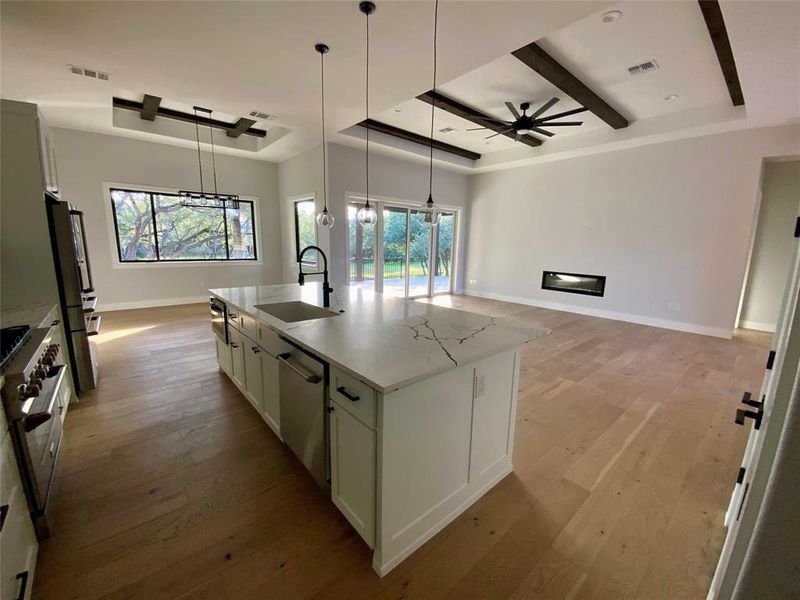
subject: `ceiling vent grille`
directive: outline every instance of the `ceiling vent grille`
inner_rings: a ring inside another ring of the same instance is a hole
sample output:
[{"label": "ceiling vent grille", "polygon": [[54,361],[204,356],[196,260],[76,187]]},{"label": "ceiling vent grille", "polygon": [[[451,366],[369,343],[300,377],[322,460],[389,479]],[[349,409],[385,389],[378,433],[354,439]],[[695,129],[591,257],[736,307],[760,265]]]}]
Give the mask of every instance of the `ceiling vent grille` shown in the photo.
[{"label": "ceiling vent grille", "polygon": [[443,134],[449,134],[455,131],[455,129],[451,127],[446,127],[439,130],[439,132]]},{"label": "ceiling vent grille", "polygon": [[95,79],[106,81],[110,80],[110,75],[108,73],[84,67],[72,65],[67,65],[68,70],[74,74],[81,75]]},{"label": "ceiling vent grille", "polygon": [[659,68],[659,64],[654,60],[652,59],[643,63],[629,67],[628,66],[628,70],[631,75],[640,75],[660,69]]},{"label": "ceiling vent grille", "polygon": [[276,117],[267,113],[259,111],[254,110],[249,113],[249,116],[261,120],[274,120]]}]

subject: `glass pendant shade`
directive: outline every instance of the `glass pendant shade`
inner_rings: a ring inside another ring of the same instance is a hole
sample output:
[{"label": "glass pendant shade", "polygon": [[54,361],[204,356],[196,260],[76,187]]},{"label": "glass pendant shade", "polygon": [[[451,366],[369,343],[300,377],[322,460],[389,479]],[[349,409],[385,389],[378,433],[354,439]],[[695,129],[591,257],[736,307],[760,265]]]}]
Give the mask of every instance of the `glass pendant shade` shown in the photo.
[{"label": "glass pendant shade", "polygon": [[420,212],[423,216],[422,225],[427,228],[433,228],[438,224],[439,214],[434,207],[432,196],[429,196],[428,200],[421,206]]},{"label": "glass pendant shade", "polygon": [[317,215],[316,220],[317,224],[321,227],[332,228],[334,224],[334,218],[328,211],[325,207],[322,212]]},{"label": "glass pendant shade", "polygon": [[377,212],[374,207],[368,204],[366,204],[358,210],[357,215],[357,220],[360,225],[365,226],[372,226],[376,224],[377,220]]}]

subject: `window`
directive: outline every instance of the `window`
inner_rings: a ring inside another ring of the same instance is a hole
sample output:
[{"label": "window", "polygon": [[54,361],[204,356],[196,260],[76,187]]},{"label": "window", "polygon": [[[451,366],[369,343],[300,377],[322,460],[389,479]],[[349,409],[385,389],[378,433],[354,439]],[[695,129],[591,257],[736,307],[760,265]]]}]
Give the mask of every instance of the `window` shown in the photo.
[{"label": "window", "polygon": [[[295,237],[296,255],[299,262],[300,251],[308,246],[317,244],[315,213],[315,201],[312,199],[294,201]],[[303,257],[303,264],[312,265],[317,265],[316,252],[311,251]]]},{"label": "window", "polygon": [[253,202],[245,200],[216,206],[184,205],[178,195],[158,192],[111,189],[111,199],[119,260],[125,263],[170,261],[212,261],[229,260],[234,261],[257,260]]}]

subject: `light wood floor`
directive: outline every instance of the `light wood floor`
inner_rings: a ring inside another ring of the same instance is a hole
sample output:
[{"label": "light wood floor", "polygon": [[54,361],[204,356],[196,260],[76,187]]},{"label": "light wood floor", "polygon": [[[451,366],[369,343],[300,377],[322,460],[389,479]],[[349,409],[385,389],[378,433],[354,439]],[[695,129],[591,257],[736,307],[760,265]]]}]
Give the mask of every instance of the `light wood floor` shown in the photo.
[{"label": "light wood floor", "polygon": [[723,541],[723,516],[744,447],[747,432],[732,422],[742,391],[758,391],[770,336],[747,332],[730,341],[488,300],[455,297],[436,300],[490,315],[512,314],[552,328],[553,334],[528,345],[523,354],[513,473],[381,581],[371,569],[371,553],[332,504],[217,367],[205,305],[107,313],[98,342],[102,376],[101,389],[68,411],[58,490],[54,499],[55,536],[41,545],[34,590],[36,599],[338,599],[645,599],[704,598]]}]

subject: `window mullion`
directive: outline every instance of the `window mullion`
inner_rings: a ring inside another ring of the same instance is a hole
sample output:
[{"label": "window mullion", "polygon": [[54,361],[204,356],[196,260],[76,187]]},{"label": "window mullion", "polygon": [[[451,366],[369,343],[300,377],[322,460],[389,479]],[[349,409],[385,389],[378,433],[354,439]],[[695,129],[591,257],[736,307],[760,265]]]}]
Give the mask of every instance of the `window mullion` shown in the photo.
[{"label": "window mullion", "polygon": [[226,253],[226,259],[230,260],[230,254],[229,241],[228,237],[229,235],[227,221],[227,205],[226,201],[223,201],[222,212],[223,210],[223,219],[225,239]]},{"label": "window mullion", "polygon": [[160,253],[157,224],[156,219],[156,214],[154,198],[152,193],[148,192],[148,196],[150,201],[151,208],[152,222],[153,236],[155,244],[156,258],[157,262],[161,260]]}]

